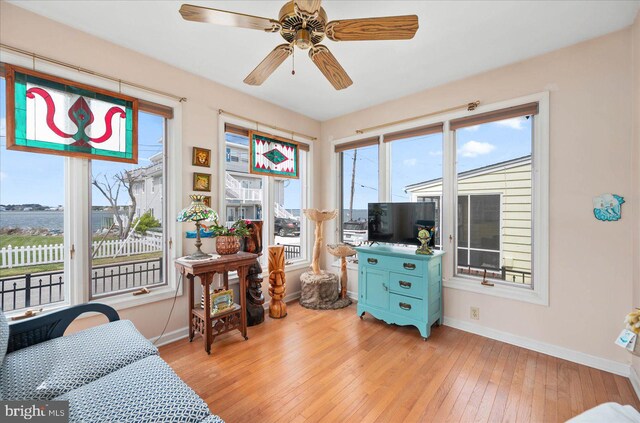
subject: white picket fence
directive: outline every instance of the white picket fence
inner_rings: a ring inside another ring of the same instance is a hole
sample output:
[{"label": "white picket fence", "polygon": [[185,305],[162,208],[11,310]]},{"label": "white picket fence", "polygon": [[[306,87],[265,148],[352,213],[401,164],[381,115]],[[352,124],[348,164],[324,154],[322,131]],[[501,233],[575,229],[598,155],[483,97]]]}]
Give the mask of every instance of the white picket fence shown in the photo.
[{"label": "white picket fence", "polygon": [[[52,245],[42,245],[13,247],[9,245],[0,249],[0,268],[9,268],[44,264],[59,263],[64,261],[64,244],[54,244]],[[105,258],[117,256],[128,256],[156,252],[162,250],[162,236],[146,236],[138,238],[131,238],[127,240],[108,240],[101,243],[98,241],[94,241],[92,246],[93,258]]]}]

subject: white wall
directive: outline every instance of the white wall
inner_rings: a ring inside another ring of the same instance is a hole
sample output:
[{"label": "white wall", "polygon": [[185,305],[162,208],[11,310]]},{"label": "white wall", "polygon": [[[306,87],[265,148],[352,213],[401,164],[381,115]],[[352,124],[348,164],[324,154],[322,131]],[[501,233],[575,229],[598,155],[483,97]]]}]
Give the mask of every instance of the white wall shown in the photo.
[{"label": "white wall", "polygon": [[[634,260],[633,285],[633,307],[640,307],[640,12],[638,12],[632,30],[633,81],[633,111],[632,118],[633,124],[632,143],[634,148],[633,157],[635,157],[634,166],[632,177],[632,183],[635,188],[630,199],[630,205],[635,212],[631,215],[635,221],[634,242],[632,253]],[[633,366],[637,375],[640,375],[640,357],[633,357]],[[635,379],[637,384],[636,389],[640,389],[640,379]]]},{"label": "white wall", "polygon": [[[218,109],[222,109],[312,136],[319,136],[320,124],[314,120],[264,101],[260,100],[119,46],[113,44],[4,2],[0,2],[0,39],[6,44],[153,88],[186,97],[188,101],[182,104],[182,132],[180,138],[168,141],[182,145],[183,170],[180,176],[182,192],[180,204],[188,205],[193,172],[202,172],[204,168],[191,166],[191,150],[193,146],[212,149],[212,186],[217,187],[217,178],[224,175],[216,169],[218,144],[225,140],[218,140]],[[122,318],[132,320],[140,331],[149,338],[159,335],[166,321],[172,299],[120,311]],[[187,297],[183,296],[178,298],[167,332],[175,331],[187,327]],[[299,271],[287,272],[287,294],[299,291]],[[101,318],[89,318],[78,321],[71,330],[75,330],[96,324]],[[182,238],[184,252],[189,253],[194,249],[192,240]],[[212,204],[217,204],[217,190],[212,190]],[[212,250],[211,240],[206,240],[204,248]],[[191,225],[183,225],[182,232],[192,229]],[[263,289],[267,295],[268,281],[264,280]]]},{"label": "white wall", "polygon": [[[631,204],[624,205],[623,219],[614,223],[597,222],[592,213],[592,197],[605,192],[619,193],[631,201],[633,197],[632,169],[633,163],[630,113],[632,80],[631,30],[627,29],[518,63],[438,87],[322,123],[323,163],[335,159],[329,142],[355,134],[356,129],[428,113],[478,99],[485,105],[545,91],[550,91],[550,282],[550,303],[548,307],[453,289],[444,289],[444,311],[446,317],[466,324],[477,323],[470,320],[470,306],[478,306],[481,311],[480,325],[493,331],[499,331],[564,348],[626,365],[630,363],[630,355],[612,343],[622,326],[622,319],[632,306],[632,279],[635,260],[631,253],[633,245],[632,233],[638,229]],[[324,195],[320,203],[325,207],[337,207],[335,182],[328,178],[319,182]],[[334,227],[327,225],[326,242],[335,242]],[[349,290],[357,290],[357,274],[353,271]]]}]

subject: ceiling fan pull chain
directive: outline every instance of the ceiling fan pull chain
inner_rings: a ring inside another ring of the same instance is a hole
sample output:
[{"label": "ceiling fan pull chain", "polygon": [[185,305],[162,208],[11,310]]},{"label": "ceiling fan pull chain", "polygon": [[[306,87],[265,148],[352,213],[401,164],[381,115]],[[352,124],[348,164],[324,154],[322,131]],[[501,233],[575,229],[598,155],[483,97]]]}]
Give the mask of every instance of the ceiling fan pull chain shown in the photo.
[{"label": "ceiling fan pull chain", "polygon": [[292,70],[291,74],[294,75],[295,75],[295,49],[293,49],[292,54]]}]

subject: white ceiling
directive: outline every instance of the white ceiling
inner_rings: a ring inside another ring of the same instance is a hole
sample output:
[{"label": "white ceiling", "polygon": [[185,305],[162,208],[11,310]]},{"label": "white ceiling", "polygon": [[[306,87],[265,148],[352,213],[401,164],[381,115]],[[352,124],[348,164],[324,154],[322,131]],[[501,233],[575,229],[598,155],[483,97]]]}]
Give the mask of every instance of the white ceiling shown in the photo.
[{"label": "white ceiling", "polygon": [[[626,27],[632,23],[640,7],[640,1],[352,1],[324,0],[323,5],[330,20],[350,18],[410,14],[418,14],[420,27],[414,39],[406,41],[325,42],[354,81],[352,87],[336,92],[309,59],[306,51],[295,49],[295,76],[291,75],[292,64],[289,58],[261,87],[245,86],[242,79],[277,45],[284,42],[280,35],[251,30],[184,21],[179,14],[180,1],[65,1],[13,0],[13,4],[228,86],[321,121],[547,52]],[[285,1],[209,1],[187,0],[193,4],[277,19],[279,10]]]}]

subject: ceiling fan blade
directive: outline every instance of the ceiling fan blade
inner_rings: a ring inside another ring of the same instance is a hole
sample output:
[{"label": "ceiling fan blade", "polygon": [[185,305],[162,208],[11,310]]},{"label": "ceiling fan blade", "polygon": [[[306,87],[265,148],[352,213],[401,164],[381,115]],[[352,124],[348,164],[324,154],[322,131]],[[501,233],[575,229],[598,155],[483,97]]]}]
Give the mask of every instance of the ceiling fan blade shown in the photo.
[{"label": "ceiling fan blade", "polygon": [[326,29],[326,34],[328,38],[334,41],[386,40],[392,40],[409,39],[413,38],[418,28],[418,17],[415,15],[408,15],[404,16],[396,16],[342,20],[332,21],[327,24]]},{"label": "ceiling fan blade", "polygon": [[293,53],[293,46],[289,44],[283,44],[278,46],[273,50],[267,56],[244,80],[245,83],[249,85],[260,85],[284,62],[287,57]]},{"label": "ceiling fan blade", "polygon": [[199,22],[261,30],[269,32],[278,32],[281,28],[280,23],[276,20],[233,12],[215,9],[187,4],[183,4],[179,11],[184,20]]},{"label": "ceiling fan blade", "polygon": [[294,8],[297,14],[305,18],[313,16],[318,12],[321,6],[321,0],[294,0]]},{"label": "ceiling fan blade", "polygon": [[333,86],[337,90],[341,90],[346,88],[353,84],[351,79],[327,47],[320,45],[316,45],[310,49],[309,54],[311,59]]}]

